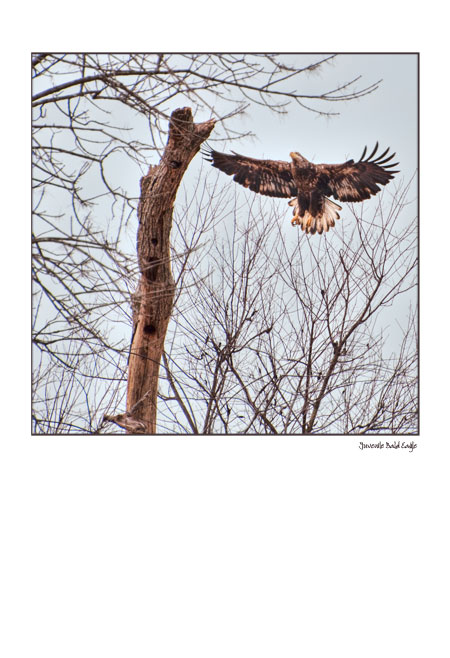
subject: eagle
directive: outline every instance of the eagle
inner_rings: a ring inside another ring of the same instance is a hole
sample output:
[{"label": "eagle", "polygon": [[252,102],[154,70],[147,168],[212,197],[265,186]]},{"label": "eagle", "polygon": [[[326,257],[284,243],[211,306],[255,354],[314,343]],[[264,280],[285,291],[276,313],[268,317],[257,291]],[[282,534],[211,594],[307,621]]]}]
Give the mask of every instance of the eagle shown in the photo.
[{"label": "eagle", "polygon": [[206,160],[220,170],[229,175],[233,175],[233,180],[254,192],[268,196],[289,198],[294,197],[288,204],[293,207],[292,225],[299,225],[305,232],[310,234],[326,232],[335,225],[335,221],[340,217],[338,212],[342,207],[330,199],[329,195],[342,202],[360,202],[380,192],[380,185],[385,186],[399,170],[392,170],[399,163],[390,163],[396,153],[389,154],[389,148],[377,156],[378,141],[371,154],[366,157],[367,146],[356,163],[352,158],[341,164],[314,164],[297,152],[290,152],[291,162],[249,158],[233,151],[232,154],[222,153],[205,146],[202,151]]}]

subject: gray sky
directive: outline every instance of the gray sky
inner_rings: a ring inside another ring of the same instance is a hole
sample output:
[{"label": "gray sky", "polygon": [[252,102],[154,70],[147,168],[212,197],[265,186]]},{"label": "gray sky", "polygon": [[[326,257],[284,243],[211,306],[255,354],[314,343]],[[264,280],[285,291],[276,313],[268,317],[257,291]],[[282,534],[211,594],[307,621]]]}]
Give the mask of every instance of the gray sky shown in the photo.
[{"label": "gray sky", "polygon": [[[345,102],[324,103],[316,102],[310,103],[314,108],[340,113],[331,117],[324,117],[292,103],[284,115],[275,114],[266,108],[253,104],[243,116],[237,116],[227,120],[227,126],[231,129],[254,133],[255,137],[247,137],[230,142],[214,141],[214,137],[224,137],[219,126],[213,131],[209,144],[220,151],[234,151],[253,157],[290,161],[289,153],[293,150],[300,152],[308,159],[318,163],[339,163],[351,158],[358,159],[367,145],[369,155],[378,141],[380,154],[388,147],[397,154],[392,162],[399,162],[397,178],[383,190],[389,198],[396,184],[409,181],[417,169],[418,137],[417,112],[418,103],[417,88],[418,55],[366,55],[340,55],[330,63],[326,63],[316,72],[297,79],[302,82],[287,81],[286,88],[307,94],[328,92],[360,76],[360,80],[351,89],[363,89],[381,80],[377,90],[358,99]],[[198,176],[206,176],[209,166],[198,154],[191,164],[182,184],[189,187]],[[321,55],[283,55],[289,64],[301,67],[321,59]],[[286,237],[291,240],[295,237],[290,225],[291,212],[283,198],[275,201],[281,213],[286,213]],[[417,178],[409,193],[409,198],[414,202],[405,221],[410,218],[410,213],[417,213]],[[195,113],[195,121],[205,120],[210,116],[206,113]],[[378,195],[364,204],[365,209],[379,202]],[[344,222],[350,215],[344,203],[341,217]],[[181,105],[178,97],[166,110],[170,111]],[[230,182],[232,178],[220,173],[222,182]],[[253,193],[245,189],[244,194],[252,198]],[[224,114],[231,110],[227,105]]]},{"label": "gray sky", "polygon": [[[288,160],[290,151],[297,150],[313,162],[338,163],[350,158],[359,158],[365,145],[370,150],[378,140],[381,150],[389,147],[397,153],[402,176],[407,180],[412,176],[417,166],[417,55],[358,55],[339,55],[330,63],[326,63],[317,72],[286,82],[286,89],[308,94],[327,92],[360,76],[362,77],[351,89],[361,89],[381,80],[378,90],[359,99],[346,102],[324,103],[310,103],[314,108],[340,113],[328,118],[306,110],[293,103],[289,106],[285,115],[279,115],[253,103],[244,114],[226,120],[227,127],[233,130],[254,133],[255,137],[247,137],[227,143],[213,139],[224,136],[219,123],[213,132],[209,143],[219,150],[234,150],[252,157]],[[108,161],[110,175],[117,176],[117,184],[127,186],[138,194],[138,170],[129,163],[126,169],[111,157]],[[126,113],[127,121],[136,136],[144,142],[148,139],[148,127],[143,117],[136,117],[136,122],[130,125],[130,114]],[[301,67],[321,59],[320,55],[283,55],[282,59],[293,65]],[[198,175],[203,163],[199,154],[191,164],[183,182],[189,184],[190,180]],[[178,95],[161,108],[168,114],[184,103]],[[210,118],[209,109],[194,112],[194,121],[200,122]],[[232,105],[224,103],[222,108],[215,100],[215,109],[225,115],[232,109]],[[159,159],[156,152],[150,156],[149,164],[156,164]]]},{"label": "gray sky", "polygon": [[[232,149],[252,157],[289,160],[289,152],[295,149],[314,162],[338,163],[350,158],[358,159],[366,145],[370,152],[378,140],[381,152],[389,147],[396,152],[400,171],[396,180],[409,180],[417,166],[417,55],[353,55],[338,56],[313,73],[306,73],[285,82],[286,90],[299,92],[306,95],[329,92],[359,77],[358,81],[343,93],[363,89],[381,81],[377,90],[361,98],[345,102],[304,101],[317,110],[340,113],[331,117],[325,117],[301,107],[293,102],[287,108],[286,114],[280,115],[253,103],[244,114],[227,119],[227,128],[239,132],[251,132],[255,135],[226,143],[214,139],[223,137],[222,125],[218,123],[208,142],[219,150],[228,151]],[[185,175],[177,198],[176,209],[182,212],[184,198],[192,197],[198,177],[203,181],[209,176],[218,178],[219,185],[233,185],[231,178],[215,170],[197,154]],[[139,193],[139,179],[144,172],[129,159],[124,160],[120,153],[109,157],[105,166],[110,179],[137,197]],[[145,119],[123,109],[117,104],[114,111],[113,121],[133,128],[129,134],[124,132],[124,137],[131,139],[135,137],[145,143],[149,141],[148,126]],[[274,199],[273,203],[279,212],[287,243],[296,242],[300,229],[293,228],[290,223],[292,212],[285,199]],[[319,54],[291,54],[278,57],[291,67],[302,68],[324,58]],[[174,109],[191,103],[178,95],[160,108],[169,115]],[[137,221],[135,216],[130,223],[128,232],[129,250],[134,253]],[[396,315],[407,312],[409,298],[402,296],[392,314],[393,325]],[[220,105],[214,100],[216,111],[226,116],[235,105],[224,102]],[[210,109],[194,111],[194,121],[199,122],[210,118]],[[344,203],[340,215],[343,223],[355,221]],[[96,222],[102,222],[110,213],[108,207],[104,214],[100,206],[95,211]],[[255,194],[239,186],[234,186],[238,194],[251,200]],[[150,152],[148,164],[156,164],[159,160],[158,152]],[[311,236],[311,240],[332,239],[332,231],[329,236]],[[386,189],[388,196],[394,188],[392,182]],[[58,205],[58,193],[50,191]],[[377,197],[364,205],[379,203]],[[128,336],[128,327],[120,329]],[[416,196],[413,189],[409,196]]]},{"label": "gray sky", "polygon": [[[304,86],[296,90],[308,93],[328,91],[361,75],[358,85],[361,89],[381,79],[381,84],[376,91],[360,99],[342,103],[324,104],[314,103],[316,108],[339,112],[338,116],[326,118],[292,104],[286,115],[278,116],[261,107],[253,105],[244,116],[231,119],[227,123],[232,127],[242,127],[255,133],[256,139],[246,138],[234,143],[231,147],[253,157],[263,157],[289,160],[289,151],[296,150],[315,162],[343,162],[347,157],[359,158],[364,146],[372,147],[378,141],[383,150],[389,146],[397,153],[403,175],[409,179],[417,167],[417,55],[355,55],[340,55],[331,63],[326,63],[318,72],[304,76]],[[301,65],[319,58],[315,55],[291,55],[283,57]],[[292,89],[294,83],[288,82],[285,87]]]},{"label": "gray sky", "polygon": [[[231,142],[214,142],[214,134],[220,135],[219,129],[213,132],[209,143],[220,151],[234,150],[250,157],[289,160],[289,152],[295,149],[314,162],[338,163],[350,158],[358,159],[367,145],[369,155],[378,141],[380,154],[388,147],[397,154],[392,162],[399,162],[397,177],[383,190],[387,204],[398,183],[409,181],[417,169],[418,136],[417,113],[417,55],[343,55],[324,65],[317,73],[309,74],[301,79],[304,86],[295,89],[306,94],[327,92],[360,76],[357,89],[365,88],[381,80],[378,89],[357,100],[332,103],[310,103],[317,109],[339,112],[338,116],[324,117],[291,103],[286,115],[280,116],[261,106],[251,105],[244,117],[238,116],[228,121],[229,128],[251,131],[256,135]],[[382,323],[385,328],[387,353],[395,349],[403,334],[396,320],[408,316],[410,304],[416,307],[417,295],[414,290],[397,298],[394,305],[383,311]],[[285,199],[274,199],[275,204],[285,225],[285,238],[288,244],[297,242],[299,229],[292,229],[290,222],[292,212]],[[196,176],[206,177],[211,166],[196,156],[184,178],[183,183],[188,195]],[[399,222],[407,224],[417,215],[417,177],[408,194],[411,205],[402,211]],[[291,55],[283,57],[300,67],[320,59],[319,55]],[[354,218],[344,202],[340,216],[343,224],[354,223]],[[363,203],[365,211],[378,205],[378,195]],[[255,194],[237,185],[238,193],[251,198]],[[231,178],[219,172],[219,182],[232,184]],[[333,239],[332,232],[323,236],[311,236],[310,240]],[[209,117],[196,114],[194,120],[200,121]],[[362,204],[355,204],[357,211],[361,211]],[[286,86],[291,90],[294,83],[288,82]],[[172,110],[180,104],[176,98]],[[338,226],[335,231],[344,227]]]}]

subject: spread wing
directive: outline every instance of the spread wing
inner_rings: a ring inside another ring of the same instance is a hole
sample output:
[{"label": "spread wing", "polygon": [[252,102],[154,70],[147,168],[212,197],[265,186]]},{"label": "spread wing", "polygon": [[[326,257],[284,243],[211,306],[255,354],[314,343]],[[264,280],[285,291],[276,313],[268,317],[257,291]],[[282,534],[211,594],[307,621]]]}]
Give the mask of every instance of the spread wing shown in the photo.
[{"label": "spread wing", "polygon": [[395,154],[388,155],[389,148],[375,158],[374,157],[378,148],[378,141],[373,151],[365,160],[367,148],[366,146],[358,162],[350,160],[342,164],[321,164],[315,166],[320,170],[321,181],[325,188],[323,192],[327,195],[332,195],[337,199],[343,201],[361,201],[366,199],[380,191],[380,185],[386,185],[398,171],[391,169],[399,163],[390,163]]},{"label": "spread wing", "polygon": [[233,155],[221,153],[211,149],[203,149],[202,153],[212,165],[229,175],[233,175],[233,180],[255,192],[268,196],[289,198],[297,195],[297,187],[292,176],[290,162],[255,159],[238,154],[233,151]]}]

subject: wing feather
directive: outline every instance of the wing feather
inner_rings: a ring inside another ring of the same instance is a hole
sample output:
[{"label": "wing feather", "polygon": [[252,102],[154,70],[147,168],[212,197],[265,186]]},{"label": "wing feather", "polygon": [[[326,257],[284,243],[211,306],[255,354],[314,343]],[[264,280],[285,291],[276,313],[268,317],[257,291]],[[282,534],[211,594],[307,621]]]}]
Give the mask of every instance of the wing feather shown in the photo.
[{"label": "wing feather", "polygon": [[289,198],[297,195],[297,187],[292,176],[291,166],[289,162],[269,160],[255,159],[235,153],[227,154],[204,148],[202,152],[206,160],[212,163],[212,165],[229,175],[233,175],[233,180],[254,192],[269,196]]},{"label": "wing feather", "polygon": [[320,172],[325,194],[332,195],[337,199],[343,201],[361,201],[366,199],[380,191],[380,185],[386,185],[398,171],[391,169],[399,163],[390,163],[395,154],[388,155],[389,148],[375,158],[378,147],[378,141],[369,157],[365,157],[368,148],[365,147],[359,161],[350,160],[342,164],[325,164],[317,165]]}]

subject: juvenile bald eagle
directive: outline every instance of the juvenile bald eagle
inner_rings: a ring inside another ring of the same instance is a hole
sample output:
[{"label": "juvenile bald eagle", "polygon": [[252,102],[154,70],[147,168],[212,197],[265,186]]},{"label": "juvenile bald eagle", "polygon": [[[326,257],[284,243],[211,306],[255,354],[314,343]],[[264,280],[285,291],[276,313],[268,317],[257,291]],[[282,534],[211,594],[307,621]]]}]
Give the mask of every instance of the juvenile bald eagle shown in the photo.
[{"label": "juvenile bald eagle", "polygon": [[212,165],[229,175],[233,175],[233,180],[257,193],[275,197],[297,197],[288,202],[293,208],[292,225],[299,225],[306,233],[327,232],[339,217],[338,211],[343,208],[327,197],[332,195],[336,200],[354,202],[368,199],[380,191],[379,185],[386,185],[398,171],[391,169],[399,163],[386,164],[391,161],[395,154],[388,155],[389,148],[375,158],[378,147],[378,141],[370,156],[364,159],[368,147],[365,147],[360,159],[356,162],[352,159],[342,164],[313,164],[297,152],[290,152],[291,162],[255,159],[237,154],[224,154],[208,148],[203,150],[203,154]]}]

